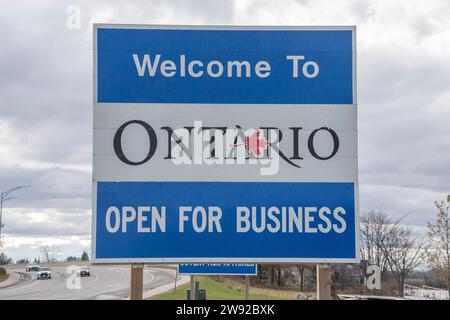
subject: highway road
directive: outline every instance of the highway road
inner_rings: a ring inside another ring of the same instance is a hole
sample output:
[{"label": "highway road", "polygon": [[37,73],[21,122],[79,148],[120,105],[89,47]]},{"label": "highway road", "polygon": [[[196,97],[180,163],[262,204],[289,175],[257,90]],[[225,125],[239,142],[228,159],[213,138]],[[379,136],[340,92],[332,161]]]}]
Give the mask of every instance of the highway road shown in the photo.
[{"label": "highway road", "polygon": [[[25,274],[25,279],[12,286],[4,288],[0,288],[0,300],[12,300],[16,299],[31,300],[49,299],[54,300],[61,300],[100,299],[104,300],[117,299],[124,299],[129,297],[130,273],[130,266],[91,266],[91,277],[80,277],[80,288],[78,289],[67,285],[67,283],[74,283],[70,273],[67,273],[67,266],[62,267],[50,267],[52,271],[52,279],[47,279],[37,280],[34,272],[25,273],[24,268],[18,269],[12,268],[8,268],[9,271],[18,271]],[[144,291],[174,282],[174,272],[170,270],[146,267],[144,270]]]}]

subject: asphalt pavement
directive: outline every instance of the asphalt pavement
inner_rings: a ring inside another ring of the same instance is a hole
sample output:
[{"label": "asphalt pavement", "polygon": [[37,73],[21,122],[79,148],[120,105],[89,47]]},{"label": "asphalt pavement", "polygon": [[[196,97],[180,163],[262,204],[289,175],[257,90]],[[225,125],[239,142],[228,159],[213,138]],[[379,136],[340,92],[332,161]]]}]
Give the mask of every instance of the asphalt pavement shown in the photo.
[{"label": "asphalt pavement", "polygon": [[[129,297],[130,283],[130,266],[91,266],[91,277],[83,277],[76,279],[74,273],[69,273],[66,266],[62,267],[51,267],[52,273],[52,278],[37,280],[35,272],[25,272],[24,268],[16,269],[14,267],[8,268],[8,272],[19,272],[23,274],[22,280],[14,285],[0,289],[0,300],[13,300],[17,299],[30,300],[39,300],[44,299],[57,300],[110,299],[125,299]],[[174,282],[175,272],[171,270],[156,268],[146,268],[144,270],[144,291],[154,289]]]}]

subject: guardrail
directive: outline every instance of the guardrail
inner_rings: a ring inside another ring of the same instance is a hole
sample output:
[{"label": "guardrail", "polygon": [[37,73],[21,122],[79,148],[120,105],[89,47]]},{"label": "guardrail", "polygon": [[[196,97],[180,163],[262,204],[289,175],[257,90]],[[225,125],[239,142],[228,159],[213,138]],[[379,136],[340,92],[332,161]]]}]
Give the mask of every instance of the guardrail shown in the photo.
[{"label": "guardrail", "polygon": [[449,300],[449,295],[447,290],[432,287],[424,285],[421,287],[410,285],[404,284],[404,294],[405,298],[419,299],[434,300]]}]

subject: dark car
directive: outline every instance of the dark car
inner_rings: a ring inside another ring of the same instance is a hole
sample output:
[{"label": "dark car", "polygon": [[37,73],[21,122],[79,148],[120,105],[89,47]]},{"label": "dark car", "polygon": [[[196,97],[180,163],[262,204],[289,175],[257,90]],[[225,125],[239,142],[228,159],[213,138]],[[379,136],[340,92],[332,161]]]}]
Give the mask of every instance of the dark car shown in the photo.
[{"label": "dark car", "polygon": [[79,276],[81,277],[86,276],[90,276],[90,268],[86,267],[80,267],[78,273]]}]

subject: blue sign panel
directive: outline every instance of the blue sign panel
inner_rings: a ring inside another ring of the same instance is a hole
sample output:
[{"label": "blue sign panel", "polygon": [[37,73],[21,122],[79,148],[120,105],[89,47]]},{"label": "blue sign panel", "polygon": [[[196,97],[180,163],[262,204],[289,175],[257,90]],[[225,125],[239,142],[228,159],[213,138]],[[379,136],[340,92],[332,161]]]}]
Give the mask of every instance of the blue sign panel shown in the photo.
[{"label": "blue sign panel", "polygon": [[[355,36],[355,28],[187,27],[96,25],[94,29],[94,90],[93,221],[92,254],[94,263],[323,263],[346,263],[358,261],[358,183]],[[207,273],[210,265],[201,265]]]},{"label": "blue sign panel", "polygon": [[260,104],[353,104],[353,33],[352,29],[334,30],[189,30],[118,28],[97,28],[97,93],[98,103],[219,103]]},{"label": "blue sign panel", "polygon": [[135,258],[146,257],[150,262],[152,258],[166,258],[174,262],[178,258],[204,258],[215,257],[238,262],[244,258],[290,259],[301,258],[355,258],[355,230],[354,185],[350,183],[241,183],[197,182],[97,182],[97,204],[96,257],[100,259],[105,258]]},{"label": "blue sign panel", "polygon": [[253,264],[178,264],[178,274],[195,275],[257,275],[257,265]]}]

